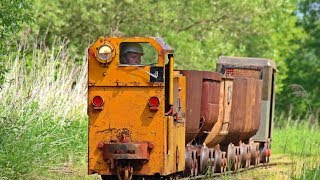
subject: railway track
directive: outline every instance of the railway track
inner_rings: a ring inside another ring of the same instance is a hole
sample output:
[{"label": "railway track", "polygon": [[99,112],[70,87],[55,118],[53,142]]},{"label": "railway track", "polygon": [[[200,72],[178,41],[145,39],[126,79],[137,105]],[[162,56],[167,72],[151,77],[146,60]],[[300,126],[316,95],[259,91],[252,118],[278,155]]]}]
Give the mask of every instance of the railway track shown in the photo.
[{"label": "railway track", "polygon": [[267,168],[266,169],[274,166],[285,165],[291,165],[294,163],[292,162],[274,162],[272,163],[261,164],[254,166],[252,165],[246,168],[242,168],[237,170],[238,171],[228,171],[221,173],[209,173],[211,172],[202,175],[192,176],[182,178],[182,180],[199,179],[206,179],[219,178],[219,177],[232,175],[244,173],[250,170],[265,168]]}]

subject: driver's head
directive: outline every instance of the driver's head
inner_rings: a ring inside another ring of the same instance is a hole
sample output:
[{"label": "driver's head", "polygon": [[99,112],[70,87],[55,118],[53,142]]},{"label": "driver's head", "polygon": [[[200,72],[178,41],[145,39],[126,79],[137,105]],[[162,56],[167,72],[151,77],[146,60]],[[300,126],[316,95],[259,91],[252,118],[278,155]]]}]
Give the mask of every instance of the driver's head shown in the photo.
[{"label": "driver's head", "polygon": [[143,50],[140,44],[139,43],[129,42],[123,42],[125,43],[121,43],[120,52],[121,59],[121,63],[126,64],[131,64],[136,65],[141,63],[141,57],[143,54]]}]

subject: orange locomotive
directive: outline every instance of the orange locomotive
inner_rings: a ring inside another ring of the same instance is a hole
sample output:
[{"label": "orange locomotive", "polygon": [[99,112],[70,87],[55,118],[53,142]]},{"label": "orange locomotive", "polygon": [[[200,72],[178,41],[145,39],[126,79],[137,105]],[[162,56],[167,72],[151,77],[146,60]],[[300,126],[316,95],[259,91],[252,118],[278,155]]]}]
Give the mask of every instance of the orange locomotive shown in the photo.
[{"label": "orange locomotive", "polygon": [[270,155],[270,143],[272,130],[274,98],[274,75],[276,68],[273,61],[265,59],[222,57],[218,60],[217,72],[201,71],[174,71],[173,49],[160,38],[145,38],[101,37],[88,49],[88,105],[89,127],[88,162],[88,174],[98,173],[104,178],[130,179],[137,177],[170,177],[194,175],[208,171],[219,172],[224,171],[228,168],[234,170],[263,162],[267,162]]}]

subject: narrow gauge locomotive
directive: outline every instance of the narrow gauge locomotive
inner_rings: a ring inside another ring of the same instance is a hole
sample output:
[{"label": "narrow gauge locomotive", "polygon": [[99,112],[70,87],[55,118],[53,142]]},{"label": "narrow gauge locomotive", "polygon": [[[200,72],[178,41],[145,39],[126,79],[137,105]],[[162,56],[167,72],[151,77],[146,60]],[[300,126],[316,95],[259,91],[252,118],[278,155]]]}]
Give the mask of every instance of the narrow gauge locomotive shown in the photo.
[{"label": "narrow gauge locomotive", "polygon": [[[174,70],[174,62],[173,49],[160,38],[149,38],[135,37],[131,38],[117,37],[101,37],[88,48],[88,113],[89,119],[88,170],[89,174],[99,173],[103,179],[113,178],[117,179],[148,178],[170,178],[180,176],[192,176],[207,172],[223,172],[227,170],[235,170],[262,163],[268,163],[271,152],[270,145],[272,130],[274,102],[274,89],[276,66],[272,60],[257,58],[220,57],[217,63],[217,72],[186,70]],[[143,55],[140,64],[126,64],[122,59],[125,53],[130,51],[125,47],[129,44],[137,44],[131,47],[131,51]]]}]

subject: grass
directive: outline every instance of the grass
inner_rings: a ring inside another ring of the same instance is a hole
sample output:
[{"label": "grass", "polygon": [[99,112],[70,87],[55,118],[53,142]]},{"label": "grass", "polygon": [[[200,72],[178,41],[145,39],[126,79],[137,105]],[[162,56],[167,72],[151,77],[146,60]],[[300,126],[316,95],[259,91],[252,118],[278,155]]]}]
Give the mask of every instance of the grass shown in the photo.
[{"label": "grass", "polygon": [[82,63],[78,63],[72,58],[72,54],[66,47],[66,42],[56,40],[52,47],[45,47],[40,41],[36,41],[31,45],[22,40],[16,52],[13,52],[4,63],[5,68],[9,70],[5,76],[5,81],[0,92],[1,103],[0,104],[0,125],[1,129],[0,134],[0,152],[0,179],[37,179],[50,178],[50,174],[54,177],[57,171],[67,174],[71,174],[75,175],[79,172],[74,168],[81,166],[86,162],[87,140],[86,94],[87,68],[86,60],[84,57]]},{"label": "grass", "polygon": [[289,119],[287,121],[284,125],[278,126],[274,135],[274,141],[272,146],[274,154],[278,154],[284,157],[288,157],[293,164],[296,164],[296,166],[291,166],[288,173],[290,178],[295,179],[309,179],[313,176],[318,180],[320,177],[320,169],[319,171],[320,163],[320,128],[316,125],[311,127],[310,118],[304,118],[308,120],[298,120],[294,121]]},{"label": "grass", "polygon": [[252,179],[320,179],[320,130],[319,126],[311,126],[308,120],[293,120],[290,118],[281,116],[277,118],[287,118],[285,119],[275,119],[280,123],[276,123],[273,133],[271,163],[277,163],[277,165],[268,167],[264,167],[240,174],[234,175],[230,175],[223,177],[226,179],[246,179],[249,177]]}]

